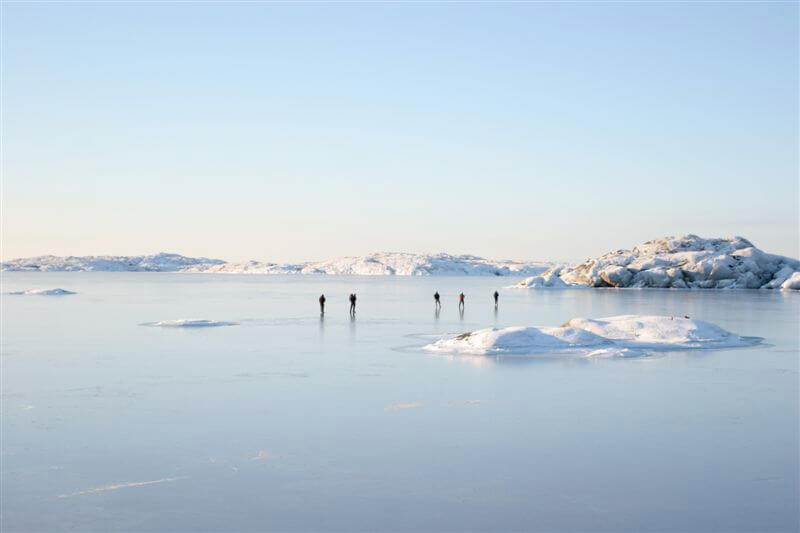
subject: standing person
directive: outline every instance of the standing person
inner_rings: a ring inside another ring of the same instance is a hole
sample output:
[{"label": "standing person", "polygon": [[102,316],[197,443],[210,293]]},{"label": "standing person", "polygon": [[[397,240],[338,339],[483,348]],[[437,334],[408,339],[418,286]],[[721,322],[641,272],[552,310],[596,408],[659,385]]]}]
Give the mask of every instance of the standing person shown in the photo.
[{"label": "standing person", "polygon": [[462,311],[463,311],[465,303],[465,296],[463,292],[459,294],[459,310]]},{"label": "standing person", "polygon": [[498,307],[498,303],[499,295],[498,291],[495,290],[493,295],[494,299],[494,304],[496,309]]},{"label": "standing person", "polygon": [[326,300],[325,296],[323,293],[319,298],[320,310],[320,314],[323,315],[324,315],[324,308]]},{"label": "standing person", "polygon": [[437,290],[434,294],[435,306],[438,308],[442,307],[441,306],[440,299],[440,295]]},{"label": "standing person", "polygon": [[351,293],[349,297],[350,305],[350,315],[353,316],[355,315],[356,302],[357,298],[355,293]]}]

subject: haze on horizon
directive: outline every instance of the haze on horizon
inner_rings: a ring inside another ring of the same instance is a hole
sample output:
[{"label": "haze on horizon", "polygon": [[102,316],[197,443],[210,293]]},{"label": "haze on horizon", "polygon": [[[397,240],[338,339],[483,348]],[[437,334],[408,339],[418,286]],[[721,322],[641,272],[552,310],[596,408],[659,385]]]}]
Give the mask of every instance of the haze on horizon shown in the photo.
[{"label": "haze on horizon", "polygon": [[306,261],[381,251],[468,253],[496,259],[579,260],[667,235],[744,236],[766,252],[800,257],[800,186],[798,182],[798,3],[776,3],[285,4],[95,3],[82,4],[2,2],[2,259],[40,255],[136,255],[165,251],[230,260]]}]

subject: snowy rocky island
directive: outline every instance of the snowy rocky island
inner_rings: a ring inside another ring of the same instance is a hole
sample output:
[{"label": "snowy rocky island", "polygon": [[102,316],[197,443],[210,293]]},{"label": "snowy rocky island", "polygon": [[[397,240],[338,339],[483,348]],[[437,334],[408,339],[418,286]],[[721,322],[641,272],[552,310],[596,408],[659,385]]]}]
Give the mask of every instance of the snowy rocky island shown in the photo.
[{"label": "snowy rocky island", "polygon": [[771,289],[800,290],[800,260],[767,253],[757,248],[749,241],[741,237],[723,238],[702,238],[691,234],[679,238],[669,237],[652,240],[630,250],[618,250],[576,265],[556,265],[541,274],[527,278],[514,287],[523,288],[556,288],[579,287],[740,289]]},{"label": "snowy rocky island", "polygon": [[222,260],[205,258],[193,258],[171,253],[161,253],[152,255],[130,256],[58,256],[50,255],[27,258],[14,259],[0,264],[0,271],[57,271],[61,272],[82,271],[126,272],[176,272],[183,271],[190,267],[213,266],[226,263]]},{"label": "snowy rocky island", "polygon": [[547,270],[553,263],[535,262],[495,261],[469,255],[425,254],[386,252],[354,257],[343,257],[327,261],[286,264],[252,261],[241,263],[232,263],[217,259],[195,258],[166,253],[143,256],[94,256],[74,257],[44,256],[11,260],[1,264],[2,271],[97,271],[231,273],[278,274],[372,275],[424,276],[433,275],[514,276],[532,276]]},{"label": "snowy rocky island", "polygon": [[489,328],[466,333],[450,338],[441,339],[424,347],[428,351],[452,354],[495,355],[529,355],[541,353],[577,354],[587,356],[616,357],[633,357],[645,355],[653,351],[686,350],[750,346],[759,343],[762,339],[741,337],[725,330],[714,324],[685,317],[624,315],[597,319],[578,318],[570,320],[558,327],[523,327]]}]

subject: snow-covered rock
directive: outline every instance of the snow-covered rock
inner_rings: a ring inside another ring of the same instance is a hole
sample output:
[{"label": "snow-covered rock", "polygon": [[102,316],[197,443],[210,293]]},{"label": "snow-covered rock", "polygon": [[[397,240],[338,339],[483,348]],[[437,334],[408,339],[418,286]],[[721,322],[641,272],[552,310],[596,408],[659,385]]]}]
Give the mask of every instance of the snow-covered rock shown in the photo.
[{"label": "snow-covered rock", "polygon": [[565,288],[570,287],[560,277],[560,273],[566,267],[563,265],[559,265],[551,268],[539,275],[526,278],[514,287],[543,288]]},{"label": "snow-covered rock", "polygon": [[683,317],[625,315],[596,319],[575,318],[557,327],[526,327],[488,328],[436,341],[423,348],[434,352],[485,355],[517,355],[543,353],[576,353],[589,356],[618,356],[627,357],[646,354],[654,350],[680,350],[737,347],[757,344],[761,339],[740,337],[708,322]]},{"label": "snow-covered rock", "polygon": [[800,290],[800,272],[794,272],[788,279],[781,284],[781,288],[787,290]]},{"label": "snow-covered rock", "polygon": [[72,295],[77,293],[67,290],[60,288],[52,288],[50,289],[31,289],[23,291],[15,291],[7,293],[13,295],[28,295],[51,296],[55,296]]},{"label": "snow-covered rock", "polygon": [[624,267],[617,265],[609,265],[602,269],[599,274],[603,282],[610,286],[617,287],[623,287],[629,284],[633,275],[632,272]]},{"label": "snow-covered rock", "polygon": [[613,287],[658,288],[775,289],[798,290],[797,285],[788,281],[800,271],[800,261],[790,258],[764,252],[742,237],[711,239],[702,238],[695,235],[688,235],[678,238],[670,237],[649,241],[631,250],[617,250],[571,267],[555,266],[540,275],[523,280],[516,287],[538,288],[547,287]]},{"label": "snow-covered rock", "polygon": [[230,263],[217,259],[191,258],[173,254],[160,254],[149,256],[56,257],[46,256],[8,261],[2,264],[2,270],[55,271],[139,271],[223,273],[296,274],[362,275],[390,275],[411,276],[434,275],[458,275],[531,276],[547,270],[552,264],[539,262],[493,261],[470,255],[420,254],[390,252],[357,257],[344,257],[327,261],[283,264],[253,261],[242,263]]}]

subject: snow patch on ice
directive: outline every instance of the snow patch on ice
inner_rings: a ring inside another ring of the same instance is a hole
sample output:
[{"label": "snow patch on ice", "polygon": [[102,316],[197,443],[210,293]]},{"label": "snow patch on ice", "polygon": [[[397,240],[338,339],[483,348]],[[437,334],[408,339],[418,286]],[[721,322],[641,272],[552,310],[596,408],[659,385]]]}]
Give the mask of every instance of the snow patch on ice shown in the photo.
[{"label": "snow patch on ice", "polygon": [[393,412],[410,409],[421,408],[423,407],[423,404],[418,402],[398,402],[386,406],[384,409],[387,412]]},{"label": "snow patch on ice", "polygon": [[156,327],[181,328],[192,328],[215,327],[239,325],[237,322],[230,322],[201,319],[178,319],[176,320],[168,320],[156,322],[143,323],[142,325]]},{"label": "snow patch on ice", "polygon": [[180,477],[176,477],[164,478],[155,480],[138,482],[125,482],[112,484],[71,493],[59,495],[58,498],[65,498],[83,495],[112,491],[127,488],[138,487],[176,481],[181,479],[185,479],[185,475]]},{"label": "snow patch on ice", "polygon": [[251,460],[256,461],[268,461],[273,459],[273,454],[266,450],[259,450],[255,456],[251,458]]},{"label": "snow patch on ice", "polygon": [[649,241],[631,250],[617,250],[574,266],[556,265],[541,274],[527,278],[514,287],[521,288],[612,287],[625,288],[660,288],[773,289],[800,290],[800,260],[767,253],[757,248],[749,241],[741,237],[706,239],[691,234],[679,238],[669,237]]},{"label": "snow patch on ice", "polygon": [[523,327],[489,328],[467,333],[437,341],[424,347],[427,351],[447,353],[486,355],[515,355],[545,353],[577,353],[593,357],[635,357],[648,354],[647,350],[676,350],[722,348],[748,346],[759,343],[761,339],[740,337],[708,322],[686,318],[666,316],[623,315],[598,319],[575,318],[557,327]]},{"label": "snow patch on ice", "polygon": [[17,291],[6,293],[12,295],[32,295],[53,296],[72,295],[77,293],[67,290],[60,288],[52,288],[48,289],[32,289],[21,291]]}]

